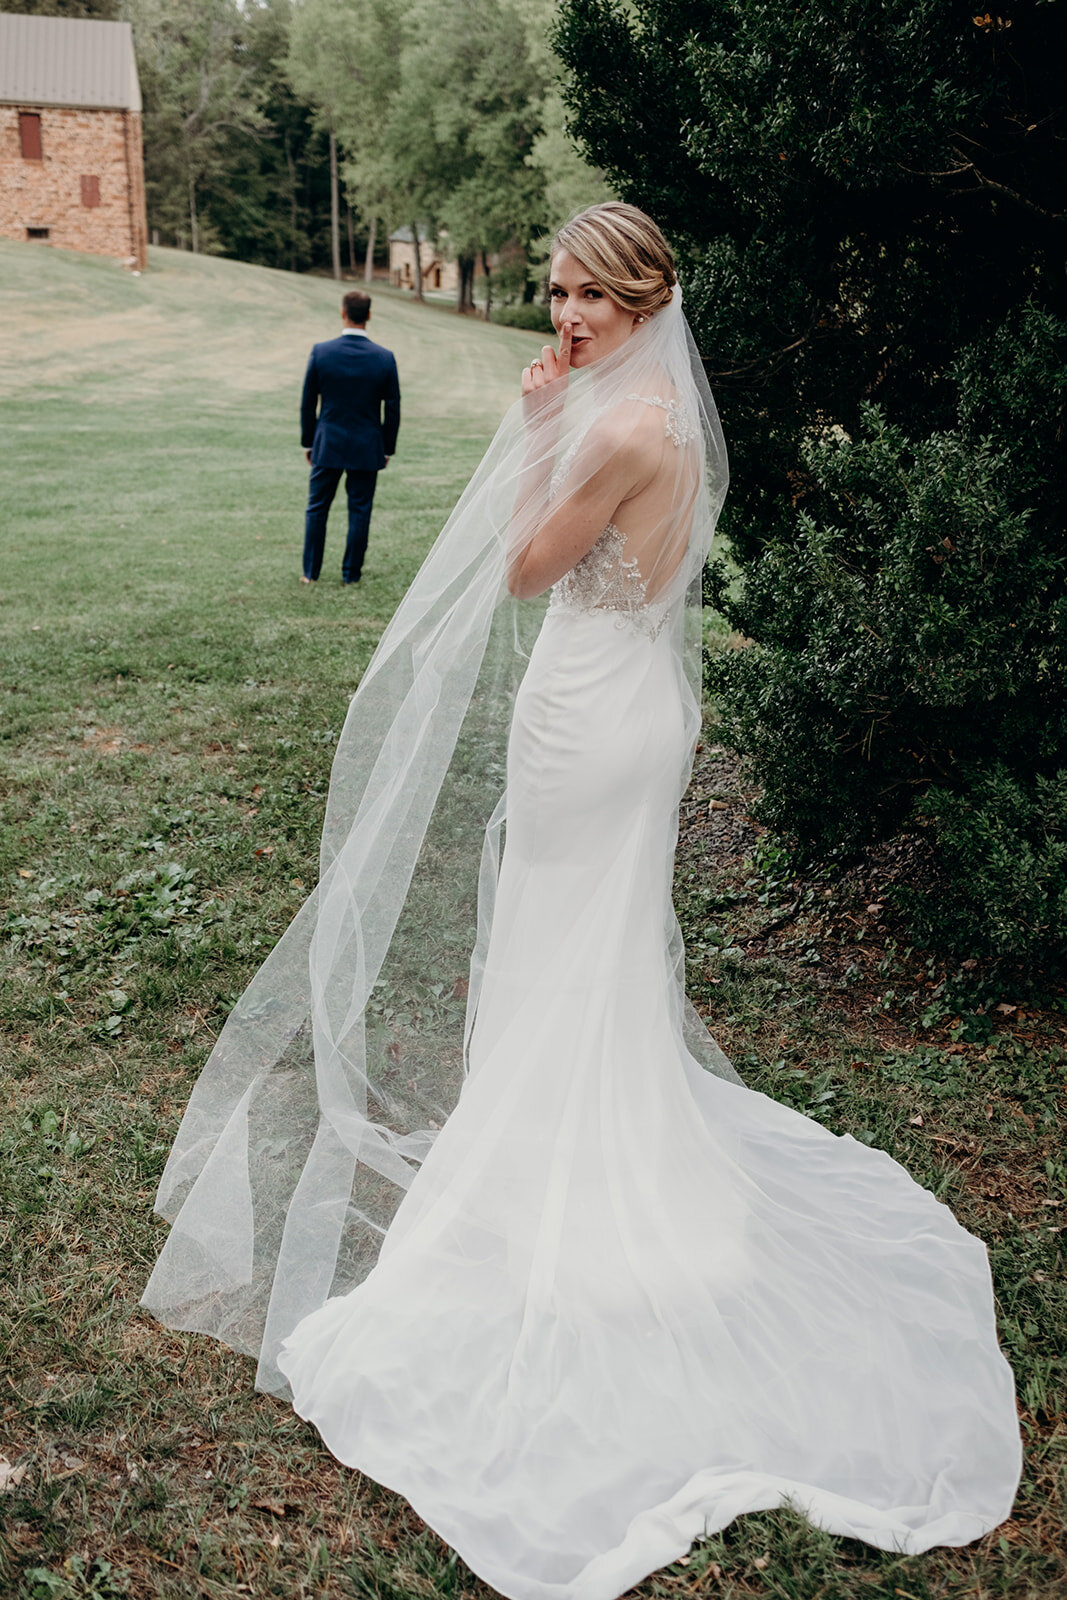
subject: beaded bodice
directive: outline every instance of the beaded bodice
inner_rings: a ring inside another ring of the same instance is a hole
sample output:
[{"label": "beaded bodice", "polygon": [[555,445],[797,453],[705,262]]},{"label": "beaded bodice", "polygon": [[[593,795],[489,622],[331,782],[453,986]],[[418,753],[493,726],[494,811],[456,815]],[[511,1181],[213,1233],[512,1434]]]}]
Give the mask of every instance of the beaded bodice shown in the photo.
[{"label": "beaded bodice", "polygon": [[636,559],[624,559],[625,537],[613,522],[606,527],[590,550],[552,587],[552,607],[563,606],[581,610],[599,609],[628,612],[647,605],[647,592]]},{"label": "beaded bodice", "polygon": [[[617,614],[617,626],[631,625],[639,633],[655,638],[668,620],[669,606],[649,600],[646,583],[640,572],[637,560],[625,558],[626,537],[614,523],[609,523],[589,551],[552,588],[549,609],[586,612],[604,611]],[[676,400],[664,400],[660,395],[644,396],[634,393],[625,398],[663,409],[666,413],[665,435],[679,449],[695,438],[695,426],[686,409]],[[569,467],[577,446],[577,440],[561,461],[554,477],[552,489],[556,492]]]},{"label": "beaded bodice", "polygon": [[649,600],[646,583],[640,572],[637,560],[625,558],[626,537],[613,522],[605,528],[589,551],[551,589],[549,612],[614,613],[617,627],[626,628],[655,639],[668,620],[671,604]]}]

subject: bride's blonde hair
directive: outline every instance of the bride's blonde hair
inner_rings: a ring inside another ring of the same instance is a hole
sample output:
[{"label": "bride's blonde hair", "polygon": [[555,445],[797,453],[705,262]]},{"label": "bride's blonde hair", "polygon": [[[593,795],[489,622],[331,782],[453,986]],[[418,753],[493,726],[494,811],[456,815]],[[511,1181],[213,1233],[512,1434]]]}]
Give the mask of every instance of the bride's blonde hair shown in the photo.
[{"label": "bride's blonde hair", "polygon": [[552,251],[565,250],[593,275],[607,294],[627,311],[648,316],[669,302],[676,275],[671,251],[656,223],[637,207],[621,202],[604,202],[584,209],[558,230]]}]

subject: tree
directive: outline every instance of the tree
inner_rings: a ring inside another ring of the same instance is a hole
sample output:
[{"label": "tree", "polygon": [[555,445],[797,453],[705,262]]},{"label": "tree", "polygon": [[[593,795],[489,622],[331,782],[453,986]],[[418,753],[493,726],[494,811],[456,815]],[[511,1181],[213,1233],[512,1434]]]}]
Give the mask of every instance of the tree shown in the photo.
[{"label": "tree", "polygon": [[592,204],[617,198],[602,170],[586,161],[568,130],[562,91],[563,65],[552,45],[552,37],[559,10],[556,0],[512,0],[516,11],[523,21],[531,64],[544,90],[539,113],[540,131],[533,141],[528,163],[540,174],[544,191],[544,236],[533,244],[534,255],[546,262],[552,238],[561,225],[580,210]]},{"label": "tree", "polygon": [[712,596],[755,645],[717,663],[712,676],[727,731],[764,786],[763,816],[809,861],[834,858],[907,825],[939,844],[945,892],[909,901],[914,928],[949,943],[1033,959],[1063,942],[1067,916],[1067,308],[1067,171],[1061,154],[1067,121],[1067,5],[1014,4],[1007,16],[967,15],[946,0],[920,0],[903,10],[882,0],[830,0],[791,9],[743,0],[575,0],[560,25],[559,48],[571,71],[565,91],[575,128],[625,197],[653,212],[676,241],[690,316],[722,406],[734,471],[725,524],[742,572],[737,585],[719,568]]},{"label": "tree", "polygon": [[356,92],[347,98],[338,114],[338,126],[344,153],[343,174],[346,193],[351,196],[368,226],[364,274],[365,282],[371,283],[378,222],[390,204],[390,171],[386,153],[385,133],[391,101],[399,86],[403,12],[397,0],[365,0],[362,9],[362,43]]},{"label": "tree", "polygon": [[84,18],[113,21],[120,20],[122,13],[121,0],[0,0],[0,13],[34,15],[70,18]]},{"label": "tree", "polygon": [[541,173],[544,190],[544,211],[546,226],[544,248],[546,255],[552,236],[571,216],[590,205],[617,198],[603,174],[582,159],[567,131],[565,108],[559,88],[552,87],[546,94],[541,109],[542,130],[534,141],[529,159],[531,165]]},{"label": "tree", "polygon": [[[327,260],[340,272],[343,217],[351,261],[356,247],[353,207],[366,231],[365,277],[372,274],[379,220],[407,223],[435,236],[447,226],[460,255],[463,305],[470,305],[475,258],[507,245],[527,246],[572,208],[600,193],[597,176],[584,166],[564,132],[562,105],[554,86],[559,67],[545,42],[552,0],[465,0],[451,8],[436,0],[79,0],[29,0],[38,7],[109,11],[121,4],[132,18],[145,104],[146,173],[150,224],[156,236],[296,270]],[[546,218],[542,196],[549,189],[557,213]],[[508,268],[523,288],[522,268]]]},{"label": "tree", "polygon": [[202,224],[200,197],[202,186],[225,171],[235,136],[254,136],[265,129],[251,63],[245,45],[246,20],[235,0],[128,0],[135,36],[145,109],[146,151],[146,182],[150,211],[181,236],[187,223],[191,249],[217,248],[217,234]]},{"label": "tree", "polygon": [[340,121],[358,90],[364,19],[363,7],[354,0],[301,0],[294,6],[290,28],[287,69],[295,92],[314,108],[328,139],[330,185],[330,233],[332,266],[335,279],[341,279],[339,165],[337,130]]},{"label": "tree", "polygon": [[[147,198],[150,228],[166,242],[186,243],[194,232],[197,247],[296,271],[322,260],[329,194],[324,162],[326,143],[307,105],[294,94],[286,69],[292,0],[246,0],[218,8],[212,24],[211,7],[192,0],[122,0],[133,27],[143,98]],[[205,50],[202,26],[205,16],[211,24]],[[208,105],[199,110],[206,86]],[[190,202],[190,166],[194,191]]]},{"label": "tree", "polygon": [[243,10],[247,25],[246,42],[264,123],[257,137],[234,148],[224,195],[225,209],[216,218],[227,251],[245,259],[301,271],[320,258],[322,223],[328,219],[328,179],[323,179],[323,134],[314,125],[311,108],[295,94],[288,74],[289,32],[292,13],[291,0],[248,0]]},{"label": "tree", "polygon": [[820,429],[857,430],[862,404],[876,400],[888,417],[917,433],[952,425],[956,395],[947,375],[957,353],[1033,294],[1063,311],[1067,287],[1062,268],[1065,232],[1063,139],[1067,7],[1024,0],[1004,19],[969,16],[948,0],[919,0],[904,9],[885,0],[823,0],[791,7],[745,0],[574,0],[561,21],[557,44],[570,73],[565,92],[574,130],[623,195],[656,215],[678,247],[692,322],[729,425],[734,474],[726,522],[738,550],[750,553],[775,532],[788,532],[803,481],[801,444]]},{"label": "tree", "polygon": [[416,0],[407,17],[398,88],[392,100],[384,144],[394,197],[403,202],[408,216],[420,216],[445,233],[460,267],[459,311],[471,307],[475,261],[515,239],[524,246],[543,225],[543,179],[528,161],[539,126],[540,84],[532,65],[521,20],[504,0]]}]

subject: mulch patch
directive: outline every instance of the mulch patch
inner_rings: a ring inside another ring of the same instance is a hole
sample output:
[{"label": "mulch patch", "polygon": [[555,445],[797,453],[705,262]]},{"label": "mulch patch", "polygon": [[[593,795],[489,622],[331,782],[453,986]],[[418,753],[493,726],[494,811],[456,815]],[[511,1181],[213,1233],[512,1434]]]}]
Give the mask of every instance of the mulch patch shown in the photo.
[{"label": "mulch patch", "polygon": [[[691,783],[682,802],[677,860],[680,871],[698,872],[721,893],[734,897],[735,942],[750,959],[770,956],[789,965],[806,949],[809,975],[819,987],[835,990],[835,1005],[858,1024],[874,1031],[886,1049],[915,1045],[921,1004],[949,977],[964,977],[979,1006],[988,1008],[992,1030],[1035,1045],[1067,1042],[1063,984],[1051,976],[971,957],[962,959],[913,949],[906,927],[893,908],[893,890],[904,885],[936,897],[947,882],[931,838],[917,830],[871,845],[861,856],[832,874],[799,875],[779,890],[780,904],[766,908],[757,902],[763,884],[752,854],[767,831],[752,813],[760,794],[734,752],[706,740],[698,746]],[[898,992],[898,1001],[887,1008],[883,998],[890,987]]]}]

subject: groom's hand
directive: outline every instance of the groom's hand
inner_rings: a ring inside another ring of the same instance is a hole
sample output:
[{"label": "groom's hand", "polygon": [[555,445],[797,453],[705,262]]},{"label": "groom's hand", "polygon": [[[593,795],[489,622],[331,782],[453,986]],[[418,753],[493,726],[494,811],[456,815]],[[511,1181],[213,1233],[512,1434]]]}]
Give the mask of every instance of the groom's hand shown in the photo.
[{"label": "groom's hand", "polygon": [[526,396],[554,381],[569,374],[573,331],[572,323],[565,322],[561,325],[558,355],[549,344],[544,347],[541,356],[524,369],[522,377],[522,396]]},{"label": "groom's hand", "polygon": [[305,453],[306,462],[310,465],[312,461],[312,455],[311,450],[305,448],[304,455]]}]

